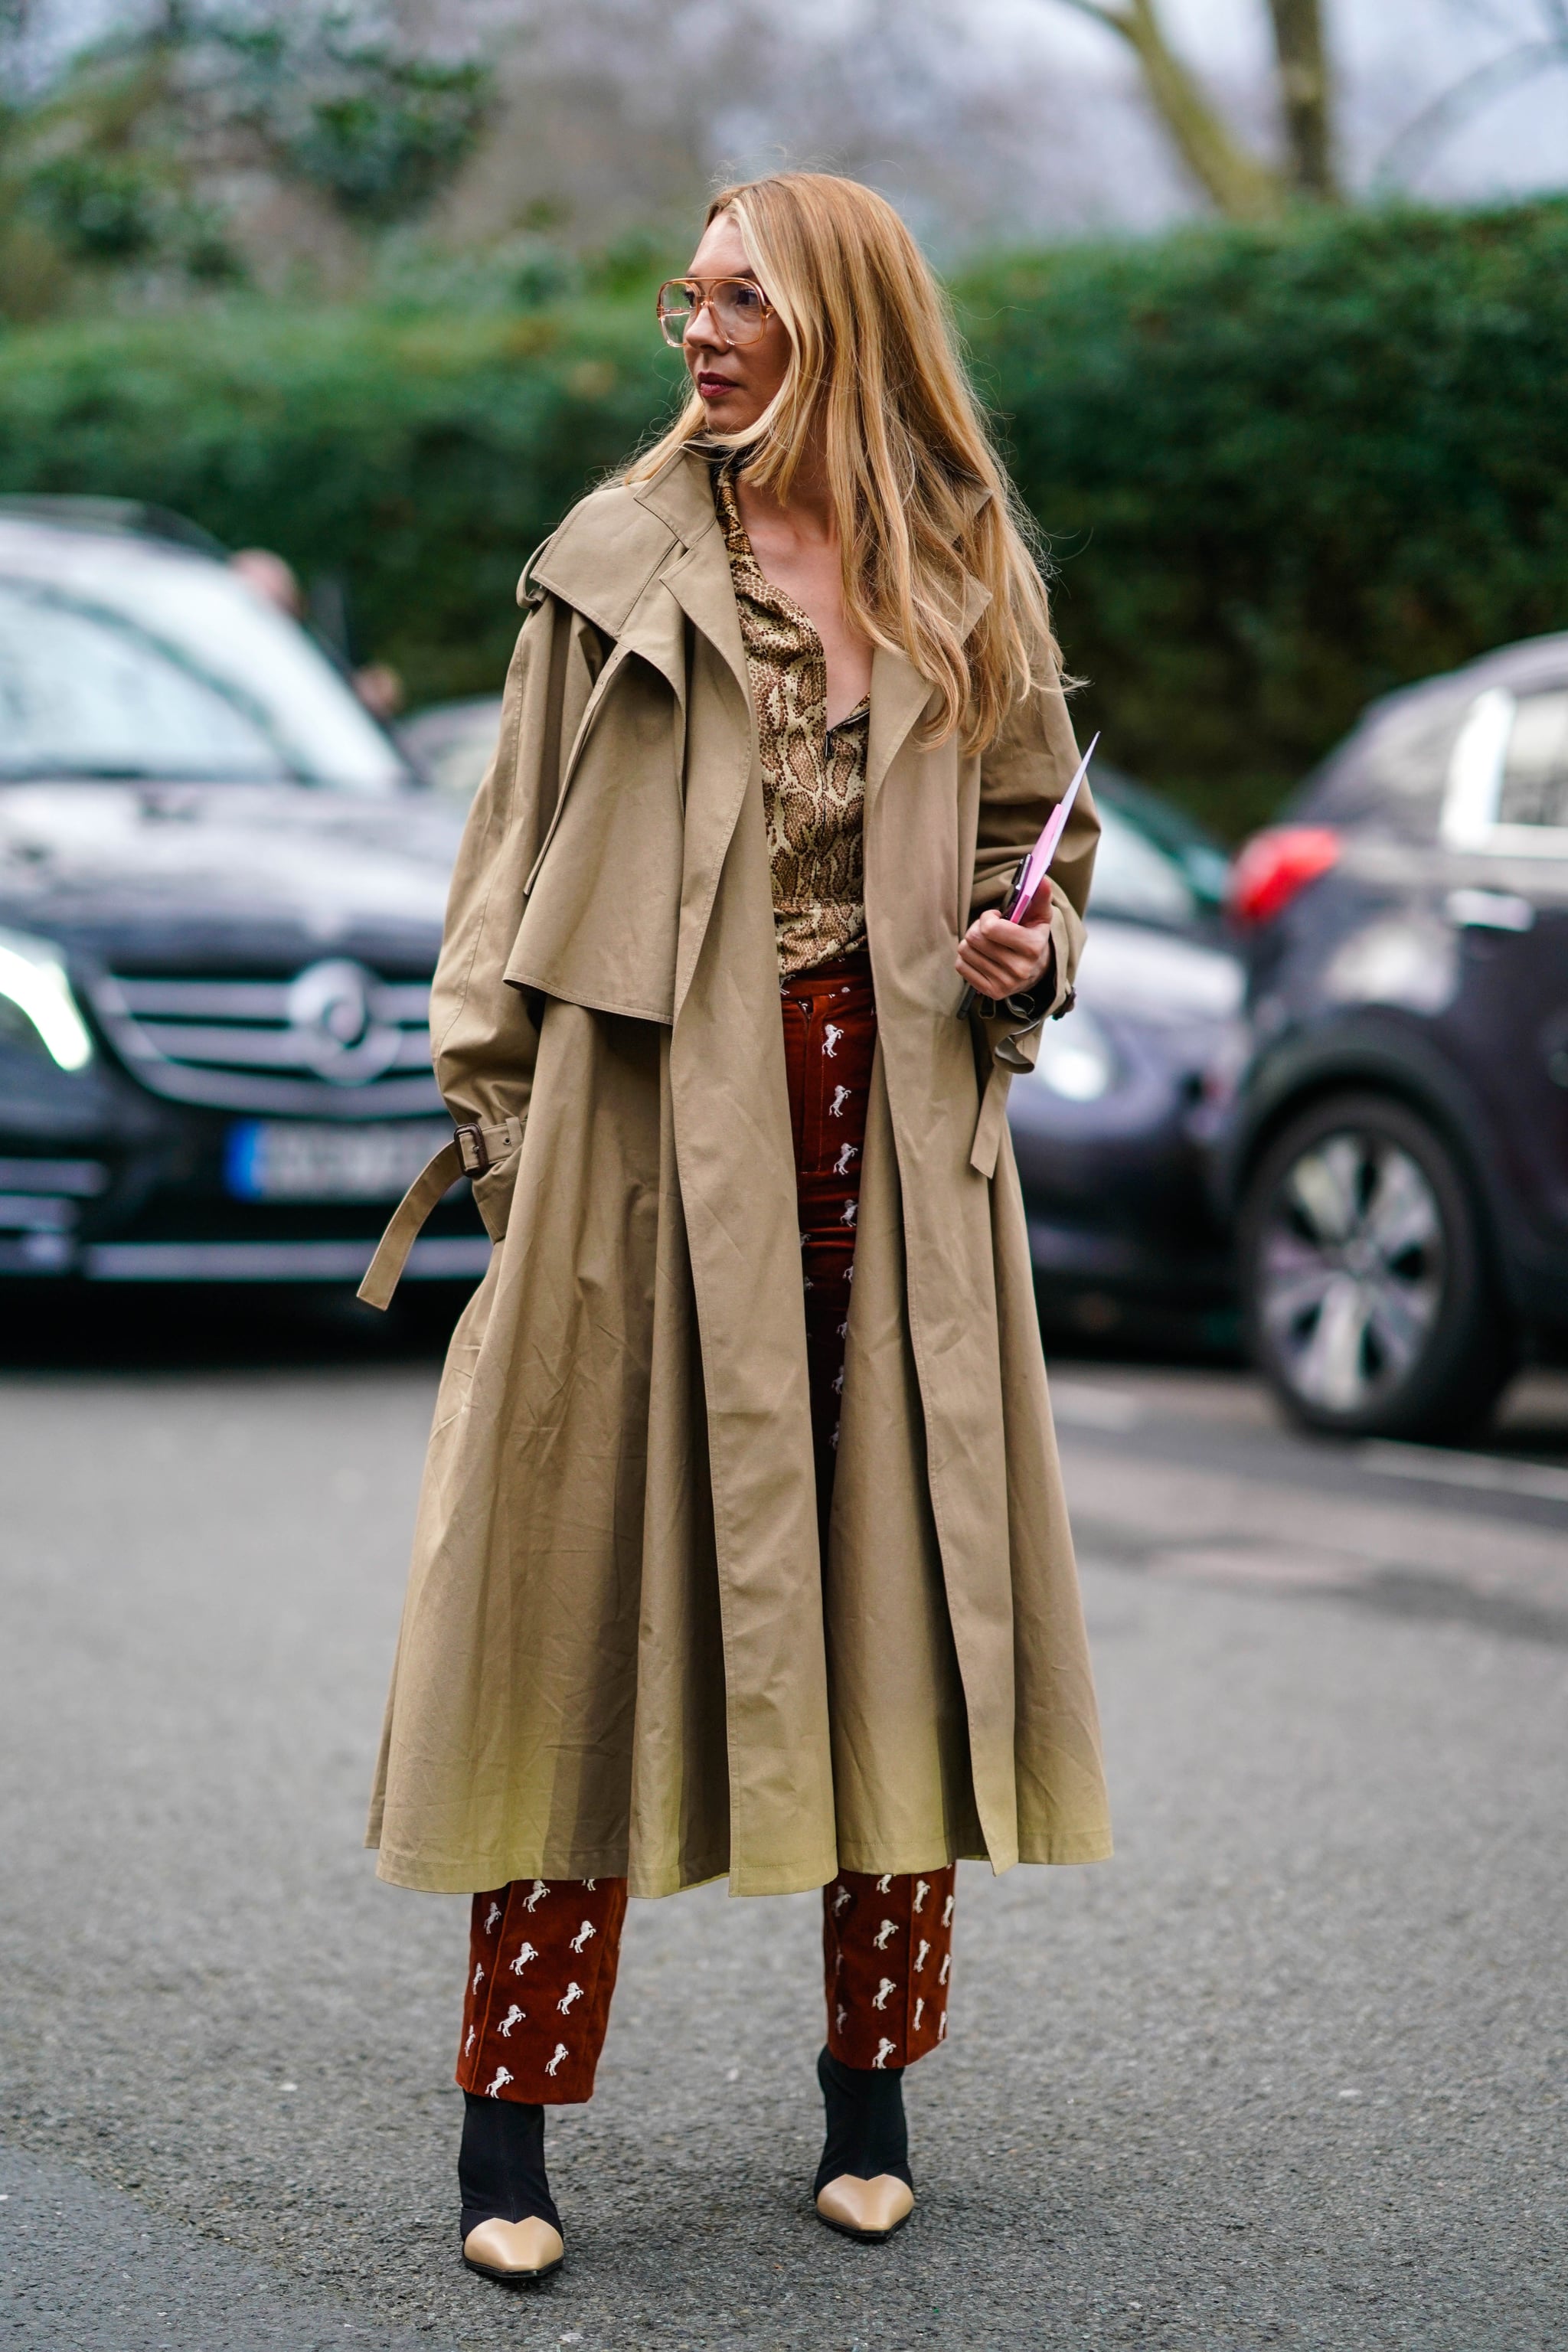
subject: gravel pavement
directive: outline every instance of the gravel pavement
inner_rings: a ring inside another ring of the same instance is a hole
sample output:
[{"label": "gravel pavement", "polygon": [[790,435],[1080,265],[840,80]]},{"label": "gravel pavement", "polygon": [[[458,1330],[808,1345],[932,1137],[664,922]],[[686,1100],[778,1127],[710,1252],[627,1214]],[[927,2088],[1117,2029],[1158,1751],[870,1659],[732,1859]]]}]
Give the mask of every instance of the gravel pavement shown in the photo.
[{"label": "gravel pavement", "polygon": [[913,2347],[1132,2346],[1212,2352],[1293,2344],[1321,2352],[1559,2352],[1568,2337],[1564,2088],[1568,2045],[1568,1385],[1539,1381],[1498,1447],[1469,1456],[1322,1449],[1284,1433],[1245,1376],[1064,1365],[1058,1404],[1106,1722],[1120,1853],[1093,1870],[961,1872],[952,2039],[907,2084],[920,2202],[909,2229],[880,2250],[829,2236],[808,2208],[820,2126],[811,2066],[821,2037],[817,1898],[730,1903],[718,1886],[632,1910],[599,2096],[551,2120],[549,2149],[570,2261],[547,2288],[508,2295],[458,2264],[453,2161],[461,2104],[451,2082],[467,1904],[380,1886],[359,1842],[436,1367],[324,1329],[315,1348],[251,1370],[244,1346],[150,1349],[107,1373],[24,1362],[0,1379],[0,2341],[34,2352],[311,2352],[324,2345],[908,2352]]}]

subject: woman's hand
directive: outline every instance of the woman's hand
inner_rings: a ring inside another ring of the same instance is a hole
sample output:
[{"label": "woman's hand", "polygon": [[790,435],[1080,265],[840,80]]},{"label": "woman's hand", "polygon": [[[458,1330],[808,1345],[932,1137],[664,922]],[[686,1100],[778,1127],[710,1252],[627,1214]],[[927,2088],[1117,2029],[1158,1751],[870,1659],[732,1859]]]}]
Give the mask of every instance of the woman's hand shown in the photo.
[{"label": "woman's hand", "polygon": [[1053,944],[1049,925],[1052,903],[1052,886],[1048,877],[1042,880],[1021,922],[1009,922],[995,909],[987,909],[973,923],[960,944],[956,961],[958,972],[978,995],[994,1001],[1032,992],[1039,986],[1052,962]]}]

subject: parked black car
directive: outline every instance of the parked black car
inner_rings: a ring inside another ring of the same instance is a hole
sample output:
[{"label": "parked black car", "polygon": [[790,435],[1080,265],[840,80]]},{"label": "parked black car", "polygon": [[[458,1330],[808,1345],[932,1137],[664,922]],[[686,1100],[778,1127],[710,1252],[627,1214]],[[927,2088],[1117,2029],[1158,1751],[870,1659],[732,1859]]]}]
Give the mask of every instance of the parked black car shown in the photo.
[{"label": "parked black car", "polygon": [[[1119,1333],[1233,1344],[1236,1320],[1230,1247],[1205,1180],[1212,1126],[1232,1087],[1240,1055],[1243,970],[1218,921],[1228,863],[1211,838],[1171,805],[1097,761],[1092,782],[1103,829],[1093,888],[1090,931],[1073,1014],[1044,1031],[1037,1072],[1014,1081],[1009,1116],[1026,1199],[1040,1312],[1047,1325],[1099,1338]],[[499,731],[500,701],[479,698],[432,707],[404,723],[399,740],[437,791],[463,802],[477,789]]]},{"label": "parked black car", "polygon": [[1324,1431],[1417,1438],[1457,1433],[1482,1418],[1524,1349],[1555,1358],[1568,1346],[1568,634],[1521,644],[1380,702],[1304,786],[1284,822],[1254,838],[1237,863],[1232,904],[1248,947],[1253,1055],[1221,1153],[1221,1187],[1237,1213],[1241,1288],[1255,1356],[1294,1415]]},{"label": "parked black car", "polygon": [[1234,1288],[1230,1244],[1206,1184],[1207,1150],[1242,1058],[1244,971],[1215,919],[1227,862],[1213,843],[1167,803],[1098,761],[1092,783],[1102,826],[1075,1011],[1044,1029],[1036,1071],[1013,1082],[1008,1114],[1025,1199],[1042,1323],[1097,1338],[1121,1335],[1222,1345],[1235,1343]]},{"label": "parked black car", "polygon": [[[0,1274],[106,1282],[357,1281],[387,1210],[448,1128],[430,1071],[426,1002],[462,813],[426,789],[318,647],[186,533],[163,537],[138,510],[59,501],[0,501]],[[488,1264],[489,1245],[464,1186],[442,1205],[410,1261],[416,1278],[472,1278]]]}]

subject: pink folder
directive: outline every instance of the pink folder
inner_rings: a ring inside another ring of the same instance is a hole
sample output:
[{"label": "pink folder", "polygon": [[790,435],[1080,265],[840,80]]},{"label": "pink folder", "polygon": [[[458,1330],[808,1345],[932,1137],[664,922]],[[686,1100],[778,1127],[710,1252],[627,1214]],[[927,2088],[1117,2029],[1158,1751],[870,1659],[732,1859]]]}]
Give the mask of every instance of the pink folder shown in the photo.
[{"label": "pink folder", "polygon": [[[1022,862],[1007,898],[1000,911],[1008,921],[1016,920],[1028,907],[1050,866],[1100,735],[1098,730],[1081,757],[1074,775],[1027,856]],[[958,1009],[960,1017],[966,1017],[975,1001],[975,991],[966,987]]]}]

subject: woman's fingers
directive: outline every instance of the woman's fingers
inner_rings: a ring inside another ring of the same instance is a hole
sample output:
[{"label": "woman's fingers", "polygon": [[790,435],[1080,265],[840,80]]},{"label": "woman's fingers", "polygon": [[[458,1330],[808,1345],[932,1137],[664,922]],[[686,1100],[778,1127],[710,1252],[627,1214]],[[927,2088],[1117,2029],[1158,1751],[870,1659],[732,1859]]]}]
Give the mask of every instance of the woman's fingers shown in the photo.
[{"label": "woman's fingers", "polygon": [[1048,924],[1022,925],[1009,922],[990,909],[973,923],[961,944],[957,961],[962,976],[980,992],[994,997],[1028,992],[1043,975],[1051,956],[1051,936]]}]

